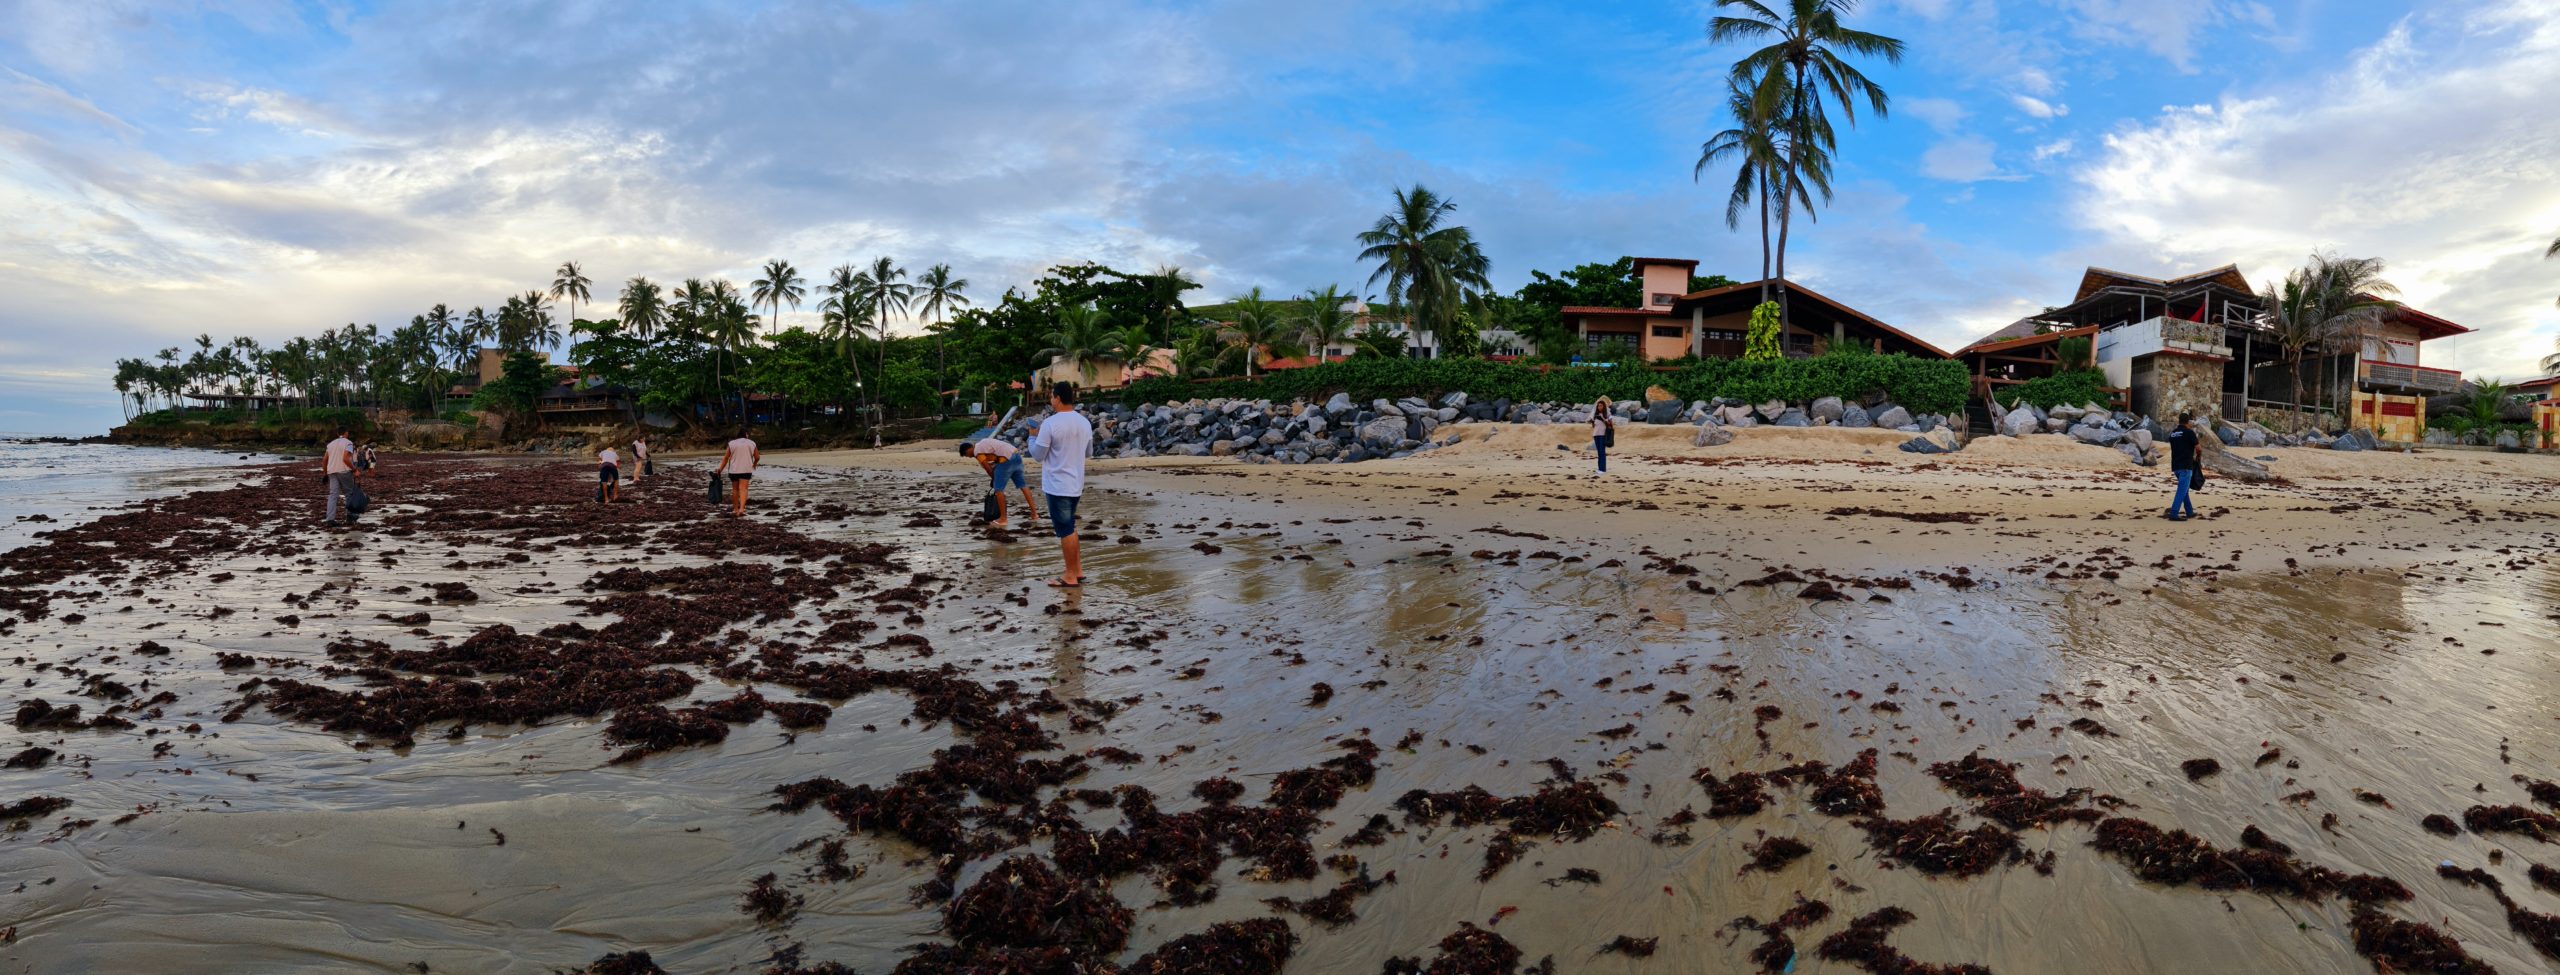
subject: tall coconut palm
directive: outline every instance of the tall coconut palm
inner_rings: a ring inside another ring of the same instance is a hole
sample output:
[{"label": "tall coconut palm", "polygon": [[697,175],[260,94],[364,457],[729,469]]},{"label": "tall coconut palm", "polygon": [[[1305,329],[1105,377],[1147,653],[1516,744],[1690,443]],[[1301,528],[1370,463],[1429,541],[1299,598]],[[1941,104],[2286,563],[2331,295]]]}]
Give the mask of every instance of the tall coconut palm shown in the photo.
[{"label": "tall coconut palm", "polygon": [[2261,286],[2262,323],[2272,334],[2290,368],[2296,432],[2301,428],[2304,401],[2303,363],[2311,349],[2320,348],[2325,356],[2335,345],[2352,339],[2359,348],[2366,333],[2397,303],[2381,296],[2398,294],[2397,288],[2382,277],[2384,262],[2378,258],[2342,258],[2315,252],[2305,266],[2291,270],[2282,281]]},{"label": "tall coconut palm", "polygon": [[[1719,10],[1738,10],[1742,16],[1721,14],[1711,19],[1708,31],[1711,42],[1766,42],[1732,65],[1732,79],[1752,86],[1756,113],[1771,116],[1783,142],[1778,160],[1779,202],[1793,198],[1818,161],[1827,186],[1828,155],[1835,149],[1827,114],[1833,103],[1854,126],[1858,100],[1864,100],[1878,119],[1887,116],[1888,98],[1884,89],[1858,71],[1843,55],[1874,56],[1898,64],[1904,45],[1899,39],[1846,27],[1840,18],[1855,7],[1856,0],[1717,0]],[[1793,206],[1777,207],[1778,234],[1774,252],[1777,296],[1785,313],[1785,256],[1792,226]],[[1784,13],[1772,8],[1771,1],[1783,5]]]},{"label": "tall coconut palm", "polygon": [[1140,306],[1147,325],[1157,334],[1159,344],[1173,342],[1178,329],[1188,324],[1188,316],[1181,297],[1183,293],[1201,287],[1178,266],[1161,265],[1152,274],[1137,276],[1132,279],[1141,286]]},{"label": "tall coconut palm", "polygon": [[561,333],[547,306],[546,296],[541,291],[528,291],[522,298],[519,314],[519,332],[520,350],[527,351],[556,349],[562,341]]},{"label": "tall coconut palm", "polygon": [[650,339],[665,325],[666,317],[665,301],[659,285],[642,276],[635,276],[627,281],[621,292],[617,309],[623,328],[631,335],[645,342]]},{"label": "tall coconut palm", "polygon": [[[907,272],[887,256],[880,256],[857,277],[869,310],[877,339],[874,376],[886,376],[885,361],[890,342],[890,320],[892,315],[905,313],[915,297],[915,285],[904,282]],[[875,399],[871,414],[875,448],[880,445],[879,415]]]},{"label": "tall coconut palm", "polygon": [[1779,206],[1802,206],[1809,214],[1813,207],[1808,188],[1819,185],[1825,199],[1829,199],[1829,152],[1817,145],[1811,149],[1819,164],[1791,169],[1786,165],[1789,139],[1781,130],[1776,119],[1783,106],[1763,106],[1755,97],[1755,88],[1739,80],[1729,78],[1727,112],[1734,126],[1714,135],[1701,146],[1701,156],[1693,168],[1693,182],[1718,161],[1731,161],[1735,166],[1734,181],[1728,195],[1725,217],[1728,227],[1737,229],[1744,209],[1757,204],[1762,259],[1759,278],[1762,302],[1772,300],[1772,196]]},{"label": "tall coconut palm", "polygon": [[1293,322],[1297,330],[1296,341],[1312,355],[1321,356],[1327,348],[1346,345],[1356,330],[1355,315],[1350,309],[1353,299],[1341,293],[1338,285],[1330,284],[1307,295]]},{"label": "tall coconut palm", "polygon": [[570,304],[570,318],[573,323],[576,319],[576,306],[578,302],[589,300],[591,280],[583,274],[580,264],[575,261],[565,261],[555,272],[555,279],[549,290],[549,296],[556,301],[565,299]]},{"label": "tall coconut palm", "polygon": [[1222,328],[1222,339],[1231,345],[1241,349],[1248,379],[1253,377],[1259,360],[1269,358],[1288,358],[1301,354],[1296,342],[1303,333],[1301,327],[1284,315],[1280,306],[1266,299],[1260,288],[1256,287],[1230,301],[1235,319]]},{"label": "tall coconut palm", "polygon": [[1133,322],[1112,331],[1108,337],[1113,356],[1124,365],[1123,381],[1134,381],[1134,371],[1148,367],[1159,349],[1149,328],[1143,323]]},{"label": "tall coconut palm", "polygon": [[1044,359],[1075,363],[1087,385],[1094,381],[1098,364],[1118,361],[1114,332],[1108,325],[1105,316],[1090,304],[1078,304],[1059,308],[1056,327],[1043,338],[1050,345],[1039,353]]},{"label": "tall coconut palm", "polygon": [[848,263],[832,269],[828,282],[821,288],[830,296],[820,305],[826,316],[827,334],[837,342],[839,353],[844,356],[854,372],[858,390],[865,389],[857,348],[857,340],[865,336],[872,324],[873,310],[869,307],[864,275]]},{"label": "tall coconut palm", "polygon": [[918,314],[927,320],[927,329],[935,333],[937,361],[935,383],[937,405],[945,402],[942,392],[945,386],[947,361],[943,331],[944,316],[951,309],[969,307],[970,301],[965,292],[970,283],[965,279],[956,277],[948,265],[937,262],[916,278]]},{"label": "tall coconut palm", "polygon": [[490,345],[496,342],[499,331],[498,320],[482,307],[476,306],[461,317],[460,332],[466,340],[476,345]]},{"label": "tall coconut palm", "polygon": [[769,306],[772,310],[770,324],[776,329],[780,328],[781,305],[786,301],[796,309],[805,295],[804,280],[796,269],[788,261],[777,258],[768,261],[763,269],[763,276],[751,282],[751,296],[754,303]]},{"label": "tall coconut palm", "polygon": [[1467,227],[1443,224],[1456,206],[1418,184],[1408,189],[1394,190],[1394,207],[1357,238],[1364,248],[1358,259],[1377,262],[1368,284],[1385,280],[1388,299],[1406,306],[1412,316],[1415,330],[1434,336],[1453,320],[1469,288],[1488,288],[1489,264]]}]

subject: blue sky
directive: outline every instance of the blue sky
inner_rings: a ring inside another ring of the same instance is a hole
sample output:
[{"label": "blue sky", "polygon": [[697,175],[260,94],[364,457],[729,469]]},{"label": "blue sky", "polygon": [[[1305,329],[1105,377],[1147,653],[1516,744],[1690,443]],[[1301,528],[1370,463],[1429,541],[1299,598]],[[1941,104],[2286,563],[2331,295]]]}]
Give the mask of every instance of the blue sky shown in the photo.
[{"label": "blue sky", "polygon": [[[1690,180],[1699,141],[1717,128],[1722,68],[1739,52],[1706,43],[1707,3],[1432,3],[751,3],[0,2],[0,407],[0,430],[93,433],[117,421],[110,363],[208,332],[276,340],[351,321],[396,325],[433,303],[496,305],[574,257],[600,282],[718,275],[745,281],[766,257],[785,256],[809,272],[886,253],[912,268],[946,261],[989,297],[1054,263],[1090,259],[1136,269],[1178,263],[1223,296],[1257,285],[1280,293],[1365,279],[1350,239],[1383,209],[1391,186],[1419,181],[1456,200],[1507,289],[1538,270],[1629,254],[1694,257],[1737,279],[1756,274],[1757,237],[1723,227],[1717,178]],[[2420,5],[2330,0],[1866,0],[1854,21],[1908,42],[1905,62],[1868,68],[1894,95],[1893,113],[1844,133],[1837,197],[1790,250],[1790,276],[1949,348],[2066,296],[2085,264],[2164,274],[2233,261],[2262,281],[2317,247],[2385,257],[2410,303],[2483,330],[2427,349],[2427,362],[2520,379],[2560,336],[2560,262],[2538,259],[2560,223],[2560,4],[2544,0],[2460,0]]]}]

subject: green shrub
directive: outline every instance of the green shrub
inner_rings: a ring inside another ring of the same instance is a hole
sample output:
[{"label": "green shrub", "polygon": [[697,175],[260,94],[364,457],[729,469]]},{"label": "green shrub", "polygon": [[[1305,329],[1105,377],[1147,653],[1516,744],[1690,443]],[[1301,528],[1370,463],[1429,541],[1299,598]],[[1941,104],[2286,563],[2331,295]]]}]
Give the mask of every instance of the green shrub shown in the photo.
[{"label": "green shrub", "polygon": [[1133,383],[1121,401],[1132,405],[1204,398],[1230,398],[1320,401],[1339,391],[1358,401],[1409,396],[1433,397],[1462,390],[1477,400],[1507,399],[1517,402],[1589,402],[1603,395],[1622,400],[1641,398],[1648,386],[1659,385],[1685,401],[1727,398],[1756,402],[1774,399],[1799,402],[1825,396],[1852,398],[1881,390],[1890,400],[1918,413],[1950,413],[1962,410],[1970,387],[1965,366],[1952,360],[1922,360],[1899,354],[1882,355],[1844,347],[1814,358],[1756,361],[1710,358],[1666,373],[1640,368],[1553,368],[1548,370],[1478,359],[1405,359],[1332,362],[1268,374],[1249,381],[1239,378],[1196,383],[1172,377],[1153,377]]},{"label": "green shrub", "polygon": [[1783,327],[1781,307],[1777,302],[1771,301],[1755,306],[1747,320],[1745,360],[1762,361],[1782,359],[1781,338]]},{"label": "green shrub", "polygon": [[2097,370],[2077,370],[2028,380],[2018,385],[2002,388],[1994,393],[1994,399],[2005,407],[2013,407],[2021,400],[2042,408],[2085,405],[2090,403],[2107,404],[2111,398],[2106,391],[2104,373]]}]

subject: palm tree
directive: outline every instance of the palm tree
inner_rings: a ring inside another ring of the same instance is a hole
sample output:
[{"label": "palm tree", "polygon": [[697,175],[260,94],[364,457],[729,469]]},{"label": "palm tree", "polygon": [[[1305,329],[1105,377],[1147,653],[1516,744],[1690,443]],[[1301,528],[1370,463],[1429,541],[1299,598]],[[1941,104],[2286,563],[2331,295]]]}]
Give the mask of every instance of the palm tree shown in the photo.
[{"label": "palm tree", "polygon": [[2381,277],[2385,264],[2380,258],[2341,258],[2314,252],[2305,266],[2291,270],[2282,282],[2261,286],[2262,323],[2271,331],[2288,364],[2292,382],[2296,432],[2301,426],[2304,380],[2301,367],[2308,351],[2317,346],[2325,350],[2344,339],[2355,338],[2360,347],[2363,334],[2397,303],[2379,296],[2398,294],[2397,287]]},{"label": "palm tree", "polygon": [[1325,349],[1347,344],[1355,330],[1355,315],[1346,307],[1354,302],[1352,298],[1341,293],[1338,285],[1327,284],[1324,288],[1311,292],[1306,298],[1294,322],[1298,330],[1297,340],[1311,355],[1322,356]]},{"label": "palm tree", "polygon": [[[2560,237],[2556,237],[2546,251],[2545,259],[2560,257]],[[2560,371],[2560,365],[2554,365],[2560,362],[2560,354],[2555,354],[2554,356],[2545,360],[2542,368],[2547,371]],[[2560,298],[2555,298],[2555,304],[2560,304]]]},{"label": "palm tree", "polygon": [[666,323],[666,306],[659,286],[645,277],[636,276],[627,281],[621,293],[617,310],[623,327],[637,338],[645,341],[653,337]]},{"label": "palm tree", "polygon": [[1229,344],[1242,349],[1248,379],[1254,376],[1257,360],[1265,358],[1288,358],[1300,354],[1295,342],[1302,333],[1297,325],[1283,315],[1279,306],[1265,298],[1260,288],[1256,287],[1230,300],[1235,320],[1221,329],[1221,338]]},{"label": "palm tree", "polygon": [[[1883,57],[1889,63],[1898,63],[1904,50],[1901,40],[1844,26],[1840,17],[1854,7],[1856,0],[1773,0],[1787,7],[1783,15],[1763,0],[1717,0],[1718,8],[1740,8],[1744,16],[1719,15],[1711,19],[1708,32],[1711,43],[1764,40],[1768,42],[1732,65],[1732,79],[1753,86],[1753,113],[1771,118],[1781,139],[1777,183],[1781,203],[1798,195],[1817,169],[1827,186],[1830,153],[1834,148],[1826,102],[1835,103],[1854,126],[1857,99],[1863,98],[1878,118],[1886,117],[1889,103],[1885,91],[1844,59],[1843,54]],[[1777,215],[1779,231],[1775,248],[1775,273],[1783,316],[1785,307],[1785,257],[1794,207],[1780,205]]]},{"label": "palm tree", "polygon": [[1364,247],[1358,259],[1379,262],[1368,281],[1372,286],[1385,279],[1388,298],[1409,308],[1416,331],[1435,335],[1452,320],[1463,301],[1465,288],[1487,289],[1489,264],[1467,227],[1442,224],[1456,206],[1417,184],[1409,190],[1394,190],[1395,206],[1357,239]]},{"label": "palm tree", "polygon": [[1056,328],[1043,338],[1050,345],[1039,353],[1044,359],[1076,363],[1087,385],[1093,382],[1098,363],[1117,361],[1113,330],[1108,327],[1104,316],[1090,304],[1076,304],[1059,309]]},{"label": "palm tree", "polygon": [[1187,315],[1180,295],[1201,286],[1177,266],[1161,265],[1154,273],[1133,278],[1142,288],[1140,304],[1150,329],[1154,329],[1161,343],[1174,340],[1176,329],[1186,323]]},{"label": "palm tree", "polygon": [[768,261],[763,269],[763,276],[751,282],[752,302],[772,307],[771,325],[780,329],[780,306],[786,301],[796,309],[806,293],[801,275],[788,261],[777,258]]},{"label": "palm tree", "polygon": [[1144,323],[1131,323],[1111,332],[1107,337],[1113,356],[1124,365],[1123,381],[1135,381],[1131,373],[1135,370],[1148,367],[1158,349],[1151,332]]},{"label": "palm tree", "polygon": [[[1725,217],[1728,227],[1737,229],[1744,208],[1757,202],[1762,259],[1759,278],[1762,302],[1771,300],[1772,219],[1770,190],[1784,181],[1792,191],[1779,205],[1801,205],[1810,213],[1811,203],[1804,178],[1781,179],[1788,140],[1779,133],[1773,112],[1764,109],[1754,98],[1754,89],[1738,80],[1729,79],[1727,112],[1736,124],[1703,142],[1700,157],[1693,170],[1693,181],[1701,177],[1710,165],[1730,157],[1736,164],[1734,183],[1728,195]],[[1825,199],[1829,198],[1827,152],[1823,152],[1823,165],[1816,170]]]},{"label": "palm tree", "polygon": [[528,291],[523,297],[520,310],[519,335],[523,350],[530,351],[537,348],[546,350],[557,348],[562,340],[561,333],[547,308],[545,295],[539,291]]},{"label": "palm tree", "polygon": [[916,278],[919,314],[928,320],[927,328],[935,333],[937,358],[936,379],[936,403],[941,404],[945,402],[942,392],[946,379],[947,360],[943,330],[944,315],[949,309],[966,307],[971,303],[964,290],[970,285],[966,279],[955,277],[947,264],[936,263]]},{"label": "palm tree", "polygon": [[[889,256],[880,256],[856,278],[870,312],[872,324],[877,336],[875,376],[886,377],[885,362],[890,340],[890,315],[906,312],[915,294],[915,285],[902,282],[908,272],[896,265]],[[880,415],[875,401],[870,410],[874,435],[874,447],[880,446],[879,420]]]},{"label": "palm tree", "polygon": [[577,302],[589,299],[591,281],[582,272],[581,266],[575,261],[566,261],[555,271],[555,279],[550,288],[549,295],[554,300],[566,299],[570,305],[570,318],[574,323]]},{"label": "palm tree", "polygon": [[476,306],[462,316],[460,332],[464,339],[476,345],[488,345],[496,343],[499,333],[498,319],[489,314],[483,307]]}]

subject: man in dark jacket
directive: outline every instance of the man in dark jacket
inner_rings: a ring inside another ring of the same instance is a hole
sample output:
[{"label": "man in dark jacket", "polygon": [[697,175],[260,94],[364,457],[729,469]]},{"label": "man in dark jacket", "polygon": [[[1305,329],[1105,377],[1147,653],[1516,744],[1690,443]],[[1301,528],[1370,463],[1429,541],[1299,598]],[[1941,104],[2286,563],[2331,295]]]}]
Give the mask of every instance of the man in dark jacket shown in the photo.
[{"label": "man in dark jacket", "polygon": [[2192,428],[2192,414],[2183,412],[2178,416],[2175,428],[2168,432],[2166,439],[2170,449],[2172,471],[2176,486],[2175,497],[2165,516],[2171,520],[2182,521],[2194,516],[2195,511],[2190,496],[2190,488],[2200,473],[2199,434]]}]

